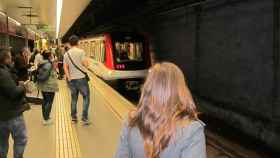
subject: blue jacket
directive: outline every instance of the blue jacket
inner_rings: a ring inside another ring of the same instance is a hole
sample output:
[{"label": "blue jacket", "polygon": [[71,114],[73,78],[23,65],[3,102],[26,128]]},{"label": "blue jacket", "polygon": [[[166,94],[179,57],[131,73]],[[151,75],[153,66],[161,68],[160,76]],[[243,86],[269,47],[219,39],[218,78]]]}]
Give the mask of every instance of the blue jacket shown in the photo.
[{"label": "blue jacket", "polygon": [[56,73],[51,63],[46,61],[44,62],[47,62],[43,65],[43,69],[48,72],[45,73],[49,73],[49,78],[44,82],[39,82],[37,83],[38,89],[42,91],[43,92],[57,92],[58,90],[58,85],[56,75]]},{"label": "blue jacket", "polygon": [[[204,129],[205,124],[200,121],[192,121],[185,125],[178,125],[175,137],[175,140],[169,143],[169,144],[160,155],[160,158],[206,158],[206,149]],[[144,150],[144,146],[143,139],[139,130],[137,127],[132,128],[128,127],[128,124],[126,120],[123,128],[121,132],[120,140],[117,152],[115,158],[146,158]]]}]

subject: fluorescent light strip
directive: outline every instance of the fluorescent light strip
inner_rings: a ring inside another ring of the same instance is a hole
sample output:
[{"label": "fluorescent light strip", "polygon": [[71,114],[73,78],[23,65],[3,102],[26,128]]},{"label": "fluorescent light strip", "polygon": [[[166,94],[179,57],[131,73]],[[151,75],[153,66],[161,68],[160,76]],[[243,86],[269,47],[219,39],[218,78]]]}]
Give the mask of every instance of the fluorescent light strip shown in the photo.
[{"label": "fluorescent light strip", "polygon": [[63,0],[59,0],[55,1],[57,2],[56,8],[57,6],[56,13],[56,38],[60,37],[59,36],[60,25],[61,17],[62,8]]},{"label": "fluorescent light strip", "polygon": [[4,16],[6,16],[6,14],[1,11],[0,10],[0,14]]},{"label": "fluorescent light strip", "polygon": [[[21,23],[14,19],[10,17],[7,18],[12,21],[14,23],[19,26],[21,25]],[[4,12],[0,11],[0,14],[4,16],[7,16]]]},{"label": "fluorescent light strip", "polygon": [[10,17],[8,17],[9,19],[17,25],[20,26],[22,24],[20,23],[14,19]]}]

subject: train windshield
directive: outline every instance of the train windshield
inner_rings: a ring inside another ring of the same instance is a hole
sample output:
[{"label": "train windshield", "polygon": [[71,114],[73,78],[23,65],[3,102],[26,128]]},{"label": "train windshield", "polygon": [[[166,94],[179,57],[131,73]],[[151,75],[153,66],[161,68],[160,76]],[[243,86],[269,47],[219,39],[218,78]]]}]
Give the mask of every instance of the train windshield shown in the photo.
[{"label": "train windshield", "polygon": [[120,42],[121,41],[116,41],[114,44],[115,49],[116,61],[119,63],[125,62],[129,62],[134,61],[139,62],[143,61],[143,51],[144,51],[143,47],[143,43],[141,42],[130,41],[126,41]]},{"label": "train windshield", "polygon": [[145,40],[144,36],[138,34],[130,33],[113,33],[112,36],[112,42],[114,55],[115,65],[115,69],[120,70],[140,70],[145,69],[149,67],[149,61],[147,49],[148,47]]}]

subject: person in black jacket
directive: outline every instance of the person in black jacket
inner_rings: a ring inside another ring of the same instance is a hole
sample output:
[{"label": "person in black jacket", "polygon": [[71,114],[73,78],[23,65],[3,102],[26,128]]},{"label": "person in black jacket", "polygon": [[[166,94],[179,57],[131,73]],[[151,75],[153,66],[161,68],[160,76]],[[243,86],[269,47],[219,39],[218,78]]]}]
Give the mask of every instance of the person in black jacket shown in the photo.
[{"label": "person in black jacket", "polygon": [[28,53],[29,53],[27,48],[23,48],[21,52],[15,56],[15,59],[14,64],[15,68],[17,71],[18,81],[26,81],[29,79],[28,72],[29,67],[30,69],[30,64],[28,62]]},{"label": "person in black jacket", "polygon": [[9,137],[11,134],[14,141],[14,158],[22,158],[27,142],[27,134],[25,122],[22,113],[30,108],[25,101],[25,94],[27,89],[24,83],[20,82],[18,86],[14,79],[12,74],[8,66],[11,64],[11,52],[7,49],[0,49],[0,108],[0,158],[6,158],[7,156],[9,144]]}]

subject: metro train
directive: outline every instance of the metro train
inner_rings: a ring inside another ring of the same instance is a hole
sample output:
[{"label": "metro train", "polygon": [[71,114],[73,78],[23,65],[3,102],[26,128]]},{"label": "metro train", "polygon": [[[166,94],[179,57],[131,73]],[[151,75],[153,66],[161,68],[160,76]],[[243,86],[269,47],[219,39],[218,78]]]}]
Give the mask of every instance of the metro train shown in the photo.
[{"label": "metro train", "polygon": [[89,37],[82,39],[79,44],[82,49],[84,49],[87,54],[90,58],[90,65],[89,69],[93,71],[96,75],[111,85],[120,88],[124,88],[127,90],[138,90],[143,82],[144,79],[148,73],[148,69],[151,65],[151,61],[150,57],[148,41],[146,37],[137,33],[113,32],[108,33],[104,33],[96,36]]}]

